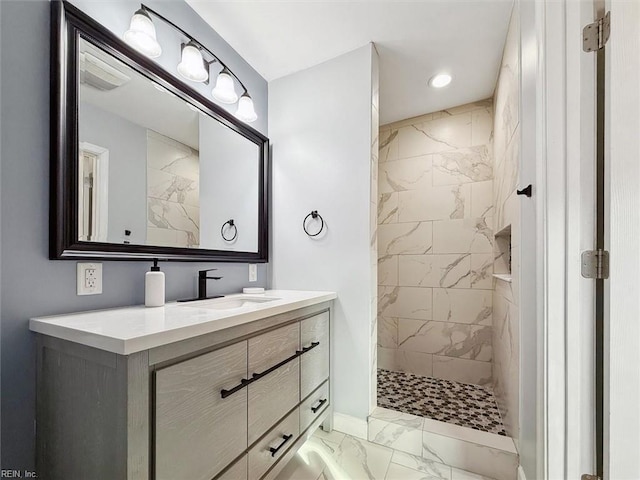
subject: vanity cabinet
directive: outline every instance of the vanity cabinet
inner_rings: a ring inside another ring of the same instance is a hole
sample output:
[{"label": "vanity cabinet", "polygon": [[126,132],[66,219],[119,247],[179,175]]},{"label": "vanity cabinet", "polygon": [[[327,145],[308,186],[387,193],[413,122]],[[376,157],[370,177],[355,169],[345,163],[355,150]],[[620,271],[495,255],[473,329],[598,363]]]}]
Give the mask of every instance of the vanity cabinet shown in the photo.
[{"label": "vanity cabinet", "polygon": [[247,374],[247,342],[244,341],[172,366],[157,370],[155,374],[155,470],[157,479],[177,479],[210,480],[247,448],[247,391],[243,390],[222,399],[219,391],[236,386]]},{"label": "vanity cabinet", "polygon": [[329,356],[329,331],[330,303],[326,302],[127,355],[120,355],[38,333],[38,366],[37,459],[39,476],[49,479],[136,480],[255,480],[274,477],[296,450],[327,417],[330,411]]}]

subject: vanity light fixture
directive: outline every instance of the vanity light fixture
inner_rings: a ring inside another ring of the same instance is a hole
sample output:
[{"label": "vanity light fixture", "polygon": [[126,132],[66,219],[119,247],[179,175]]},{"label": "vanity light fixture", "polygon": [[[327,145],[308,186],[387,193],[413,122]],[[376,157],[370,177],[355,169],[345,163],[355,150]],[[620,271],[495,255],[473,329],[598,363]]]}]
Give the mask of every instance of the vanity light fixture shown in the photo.
[{"label": "vanity light fixture", "polygon": [[209,76],[208,67],[204,60],[201,52],[197,45],[192,41],[183,46],[181,62],[177,65],[177,70],[183,78],[200,83],[207,81]]},{"label": "vanity light fixture", "polygon": [[157,40],[155,27],[148,13],[145,8],[141,8],[134,13],[131,19],[129,29],[124,34],[124,40],[134,48],[150,58],[156,58],[160,56],[162,52],[161,47]]},{"label": "vanity light fixture", "polygon": [[452,80],[451,75],[445,73],[437,74],[430,79],[428,83],[430,87],[437,88],[442,88],[450,84]]},{"label": "vanity light fixture", "polygon": [[238,107],[236,111],[235,116],[239,119],[245,122],[250,123],[257,119],[257,115],[255,111],[253,101],[249,94],[245,91],[238,101]]},{"label": "vanity light fixture", "polygon": [[[124,41],[143,54],[151,58],[157,58],[162,52],[161,45],[157,42],[155,28],[151,19],[151,15],[161,20],[188,39],[187,43],[182,45],[181,60],[177,67],[178,73],[187,80],[207,84],[210,79],[210,65],[217,62],[223,67],[216,77],[216,84],[212,92],[213,98],[222,104],[232,104],[238,102],[236,113],[237,118],[247,123],[255,121],[257,117],[252,100],[245,86],[235,74],[213,53],[185,31],[163,16],[143,4],[139,8],[132,17],[130,27],[124,35]],[[235,90],[235,82],[238,82],[244,92],[240,99]],[[203,56],[203,52],[210,56],[212,60],[206,60]]]},{"label": "vanity light fixture", "polygon": [[233,79],[229,70],[225,67],[218,75],[216,82],[216,85],[212,92],[213,98],[224,104],[232,104],[238,101],[238,96],[235,90]]}]

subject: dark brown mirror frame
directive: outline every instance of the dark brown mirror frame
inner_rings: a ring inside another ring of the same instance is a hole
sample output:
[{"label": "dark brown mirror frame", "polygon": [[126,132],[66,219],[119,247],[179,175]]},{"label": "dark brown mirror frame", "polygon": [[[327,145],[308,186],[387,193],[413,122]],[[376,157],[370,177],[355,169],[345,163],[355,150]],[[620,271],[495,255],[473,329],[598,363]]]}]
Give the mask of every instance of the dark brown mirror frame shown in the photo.
[{"label": "dark brown mirror frame", "polygon": [[[175,261],[240,262],[263,263],[268,261],[268,206],[270,177],[269,172],[269,139],[259,132],[238,120],[234,116],[183,83],[156,63],[139,53],[93,19],[68,3],[60,0],[53,0],[51,4],[52,20],[50,153],[51,157],[50,212],[50,259],[148,260],[154,258]],[[78,137],[78,43],[81,36],[148,78],[165,88],[180,98],[192,104],[223,124],[258,145],[260,152],[258,230],[258,252],[247,252],[96,242],[78,241],[78,191],[77,187],[79,142]]]}]

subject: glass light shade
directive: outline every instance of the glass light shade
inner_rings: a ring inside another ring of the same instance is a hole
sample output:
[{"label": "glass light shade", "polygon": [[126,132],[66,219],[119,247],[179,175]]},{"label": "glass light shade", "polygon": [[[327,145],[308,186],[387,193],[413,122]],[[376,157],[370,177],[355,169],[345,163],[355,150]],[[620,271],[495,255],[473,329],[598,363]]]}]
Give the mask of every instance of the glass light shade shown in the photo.
[{"label": "glass light shade", "polygon": [[227,69],[225,67],[219,74],[216,81],[216,85],[212,92],[213,97],[220,102],[226,104],[232,104],[239,100],[236,92],[233,79]]},{"label": "glass light shade", "polygon": [[235,116],[239,119],[247,123],[251,123],[257,119],[257,115],[255,111],[253,102],[249,94],[245,92],[239,99],[238,106]]},{"label": "glass light shade", "polygon": [[156,58],[160,56],[162,52],[161,46],[157,41],[155,28],[151,19],[148,14],[144,10],[140,9],[133,14],[130,23],[130,28],[125,32],[123,37],[126,42],[138,51],[151,58]]},{"label": "glass light shade", "polygon": [[196,82],[205,82],[208,77],[208,72],[204,65],[203,57],[199,49],[194,44],[190,42],[183,49],[181,62],[177,65],[177,70],[181,76],[188,80]]}]

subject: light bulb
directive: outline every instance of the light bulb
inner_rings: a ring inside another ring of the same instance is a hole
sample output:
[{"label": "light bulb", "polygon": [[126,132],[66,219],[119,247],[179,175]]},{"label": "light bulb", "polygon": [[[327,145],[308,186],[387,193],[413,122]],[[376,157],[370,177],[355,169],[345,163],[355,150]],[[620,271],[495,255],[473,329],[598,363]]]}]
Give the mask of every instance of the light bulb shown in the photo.
[{"label": "light bulb", "polygon": [[255,111],[253,101],[246,91],[240,98],[238,103],[238,107],[236,111],[235,116],[239,119],[247,123],[251,123],[257,119],[257,115]]},{"label": "light bulb", "polygon": [[125,32],[123,37],[126,42],[138,51],[151,58],[156,58],[160,56],[162,52],[161,46],[157,41],[155,28],[151,19],[148,13],[142,9],[138,9],[131,18],[129,30]]},{"label": "light bulb", "polygon": [[431,87],[436,88],[441,88],[446,86],[450,84],[452,80],[451,75],[445,73],[441,73],[434,76],[428,82]]},{"label": "light bulb", "polygon": [[183,49],[181,62],[178,64],[177,69],[179,73],[183,78],[196,82],[205,82],[208,77],[208,72],[205,66],[201,51],[197,47],[193,42],[189,42]]},{"label": "light bulb", "polygon": [[220,102],[226,104],[233,104],[238,100],[238,96],[235,90],[234,81],[229,71],[225,67],[219,74],[217,78],[215,87],[212,92],[213,97]]}]

